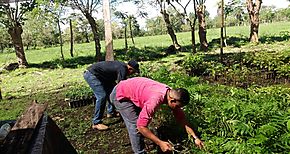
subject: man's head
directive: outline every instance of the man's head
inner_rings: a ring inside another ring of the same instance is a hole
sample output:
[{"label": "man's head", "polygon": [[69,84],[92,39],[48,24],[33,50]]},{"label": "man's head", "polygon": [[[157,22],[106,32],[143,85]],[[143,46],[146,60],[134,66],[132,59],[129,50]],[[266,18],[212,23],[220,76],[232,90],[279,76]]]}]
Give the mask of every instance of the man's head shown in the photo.
[{"label": "man's head", "polygon": [[139,66],[138,62],[134,60],[130,60],[128,63],[128,67],[129,75],[130,75],[134,73],[139,73],[140,72],[139,67]]},{"label": "man's head", "polygon": [[182,88],[178,88],[176,89],[172,89],[168,90],[167,95],[168,104],[171,109],[180,108],[188,104],[190,100],[190,95],[188,91],[186,89]]}]

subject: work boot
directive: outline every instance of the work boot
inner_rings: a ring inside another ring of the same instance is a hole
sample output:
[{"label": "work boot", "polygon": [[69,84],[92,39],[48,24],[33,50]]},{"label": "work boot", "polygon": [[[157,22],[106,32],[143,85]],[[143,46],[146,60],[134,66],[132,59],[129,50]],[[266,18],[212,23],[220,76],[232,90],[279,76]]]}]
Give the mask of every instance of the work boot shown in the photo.
[{"label": "work boot", "polygon": [[101,131],[106,130],[110,129],[109,128],[109,127],[105,125],[100,123],[101,124],[96,124],[91,127],[94,129],[96,129]]},{"label": "work boot", "polygon": [[112,118],[113,116],[113,114],[107,114],[107,118]]},{"label": "work boot", "polygon": [[120,113],[118,112],[113,113],[115,114],[107,114],[107,118],[120,117]]}]

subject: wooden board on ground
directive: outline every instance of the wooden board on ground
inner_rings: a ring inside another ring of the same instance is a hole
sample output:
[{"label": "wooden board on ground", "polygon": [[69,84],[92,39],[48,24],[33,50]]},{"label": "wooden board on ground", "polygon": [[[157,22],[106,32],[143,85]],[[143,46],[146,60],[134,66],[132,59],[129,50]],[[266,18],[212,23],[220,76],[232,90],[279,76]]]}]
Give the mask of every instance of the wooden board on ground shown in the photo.
[{"label": "wooden board on ground", "polygon": [[26,154],[28,150],[29,150],[33,135],[39,122],[41,118],[44,114],[44,112],[47,107],[47,105],[38,104],[35,100],[27,109],[18,119],[13,126],[11,130],[6,137],[4,141],[0,146],[0,153],[7,154],[16,154],[14,153],[21,154]]},{"label": "wooden board on ground", "polygon": [[16,122],[14,126],[13,126],[11,130],[26,129],[30,128],[34,129],[36,126],[39,120],[42,116],[44,112],[47,107],[47,104],[37,104],[36,100],[35,102],[34,100],[33,102],[29,108],[24,112]]}]

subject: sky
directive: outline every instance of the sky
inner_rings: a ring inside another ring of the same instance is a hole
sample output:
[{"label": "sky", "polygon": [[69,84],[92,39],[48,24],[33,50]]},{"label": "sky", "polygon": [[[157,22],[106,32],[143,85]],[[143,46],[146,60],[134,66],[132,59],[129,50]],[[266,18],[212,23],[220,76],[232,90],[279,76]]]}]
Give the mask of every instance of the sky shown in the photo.
[{"label": "sky", "polygon": [[[274,6],[277,8],[285,8],[289,6],[290,4],[290,2],[286,0],[263,0],[262,5],[263,6]],[[206,0],[206,1],[205,5],[210,14],[211,19],[212,18],[215,16],[216,16],[217,8],[217,2],[221,0]],[[133,4],[127,3],[125,3],[116,8],[120,11],[125,11],[129,14],[135,15],[137,10],[135,6]],[[151,6],[147,6],[146,9],[149,12],[148,17],[148,18],[152,18],[158,16],[156,15],[160,15],[159,11],[155,8]],[[145,28],[145,23],[146,19],[138,18],[137,19],[141,27]],[[225,4],[230,0],[224,0]],[[180,1],[182,2],[186,2],[188,1],[182,0]]]}]

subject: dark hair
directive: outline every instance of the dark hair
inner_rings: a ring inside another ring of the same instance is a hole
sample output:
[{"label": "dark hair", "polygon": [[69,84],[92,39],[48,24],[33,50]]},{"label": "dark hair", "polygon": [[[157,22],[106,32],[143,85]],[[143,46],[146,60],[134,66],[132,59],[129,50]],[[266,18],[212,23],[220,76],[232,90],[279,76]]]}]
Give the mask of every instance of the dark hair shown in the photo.
[{"label": "dark hair", "polygon": [[176,95],[178,95],[179,99],[178,101],[184,106],[188,104],[190,100],[190,95],[188,91],[189,90],[187,90],[183,88],[174,88],[176,89],[171,89],[176,92]]},{"label": "dark hair", "polygon": [[138,74],[140,71],[138,62],[134,60],[130,60],[128,63],[129,67],[130,65]]}]

